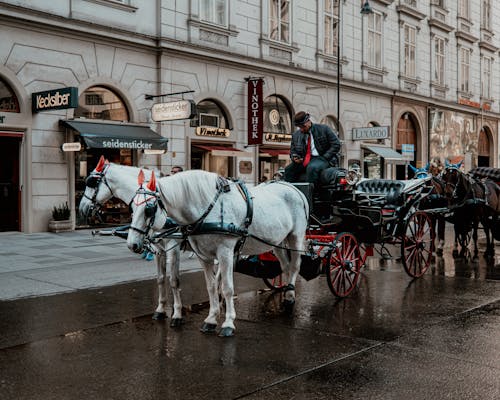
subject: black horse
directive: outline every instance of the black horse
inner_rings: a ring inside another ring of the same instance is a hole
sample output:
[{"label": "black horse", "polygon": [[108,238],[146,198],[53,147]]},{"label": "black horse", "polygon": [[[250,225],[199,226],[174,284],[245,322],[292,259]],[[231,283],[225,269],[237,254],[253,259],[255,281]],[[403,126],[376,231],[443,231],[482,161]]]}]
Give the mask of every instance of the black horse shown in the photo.
[{"label": "black horse", "polygon": [[460,243],[462,246],[461,255],[465,255],[467,250],[469,234],[472,230],[472,237],[474,244],[474,259],[478,258],[478,249],[477,244],[479,223],[481,223],[486,235],[486,247],[485,256],[490,257],[494,255],[494,239],[492,234],[497,228],[500,211],[500,187],[493,181],[489,179],[480,180],[476,179],[469,175],[462,172],[457,165],[447,163],[442,175],[442,178],[445,184],[445,195],[448,201],[449,207],[454,210],[454,221],[455,231],[459,236]]}]

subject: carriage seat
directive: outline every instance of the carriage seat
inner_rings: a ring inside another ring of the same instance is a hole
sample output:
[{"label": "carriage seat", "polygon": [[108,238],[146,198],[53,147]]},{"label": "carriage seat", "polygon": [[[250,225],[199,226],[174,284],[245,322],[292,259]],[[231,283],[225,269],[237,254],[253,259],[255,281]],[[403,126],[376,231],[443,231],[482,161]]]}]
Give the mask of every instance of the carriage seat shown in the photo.
[{"label": "carriage seat", "polygon": [[320,185],[323,186],[332,186],[336,184],[340,178],[345,178],[347,173],[347,171],[343,168],[333,167],[329,167],[321,171],[320,178]]},{"label": "carriage seat", "polygon": [[369,198],[373,195],[373,197],[381,197],[385,198],[384,202],[385,202],[384,206],[394,206],[394,207],[402,205],[404,201],[402,194],[406,182],[402,181],[383,179],[367,179],[359,182],[356,186],[356,195],[360,197],[364,195]]}]

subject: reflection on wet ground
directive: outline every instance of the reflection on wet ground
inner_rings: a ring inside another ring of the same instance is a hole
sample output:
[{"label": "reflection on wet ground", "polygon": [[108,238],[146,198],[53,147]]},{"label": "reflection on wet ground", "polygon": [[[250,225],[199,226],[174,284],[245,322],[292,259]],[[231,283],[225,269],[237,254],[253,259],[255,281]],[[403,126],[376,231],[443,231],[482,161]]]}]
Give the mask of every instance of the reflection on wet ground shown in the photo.
[{"label": "reflection on wet ground", "polygon": [[[479,241],[479,255],[478,260],[473,260],[472,256],[462,257],[456,257],[452,255],[452,248],[446,247],[442,256],[435,255],[427,274],[439,275],[449,277],[458,277],[476,279],[485,279],[500,280],[500,245],[498,242],[495,247],[496,253],[493,258],[485,258],[483,255],[485,248],[483,241]],[[388,245],[388,249],[393,258],[387,259],[376,257],[371,257],[367,259],[366,268],[369,270],[389,271],[394,270],[402,270],[403,268],[400,259],[400,248]]]}]

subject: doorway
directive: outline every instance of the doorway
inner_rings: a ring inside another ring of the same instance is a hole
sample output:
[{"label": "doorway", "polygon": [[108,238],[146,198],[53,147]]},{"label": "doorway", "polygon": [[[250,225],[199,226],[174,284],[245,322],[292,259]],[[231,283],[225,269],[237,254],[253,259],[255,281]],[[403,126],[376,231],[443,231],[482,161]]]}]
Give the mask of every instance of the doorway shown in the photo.
[{"label": "doorway", "polygon": [[0,136],[0,231],[21,231],[21,195],[19,183],[19,158],[21,137],[9,136]]},{"label": "doorway", "polygon": [[[410,164],[416,167],[416,152],[417,148],[416,127],[414,117],[410,112],[405,112],[398,121],[397,132],[396,150],[402,151],[403,147],[403,144],[408,145],[413,145],[414,151],[412,159],[408,160]],[[407,169],[406,165],[396,165],[396,180],[404,180],[407,178],[413,178],[414,174],[411,169]]]}]

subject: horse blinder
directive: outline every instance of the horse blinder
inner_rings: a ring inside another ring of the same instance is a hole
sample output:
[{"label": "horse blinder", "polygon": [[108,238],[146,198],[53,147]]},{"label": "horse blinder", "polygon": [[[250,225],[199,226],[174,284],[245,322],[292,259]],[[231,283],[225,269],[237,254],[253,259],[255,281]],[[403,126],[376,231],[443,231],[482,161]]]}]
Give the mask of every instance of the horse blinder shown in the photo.
[{"label": "horse blinder", "polygon": [[87,177],[85,181],[86,186],[93,189],[97,188],[101,179],[101,177],[95,175],[91,175]]}]

